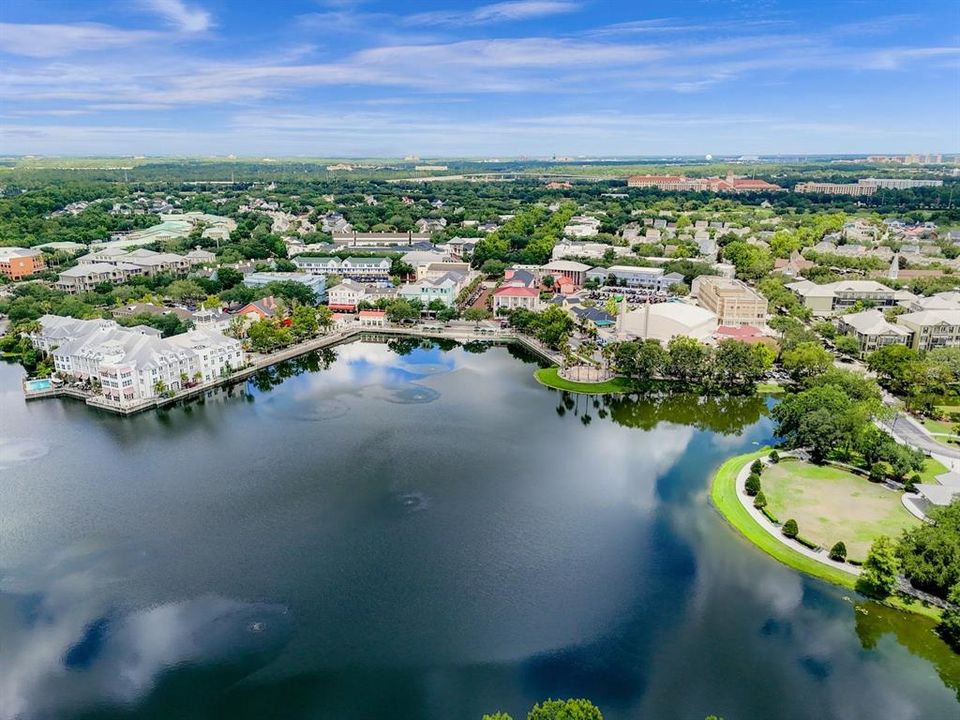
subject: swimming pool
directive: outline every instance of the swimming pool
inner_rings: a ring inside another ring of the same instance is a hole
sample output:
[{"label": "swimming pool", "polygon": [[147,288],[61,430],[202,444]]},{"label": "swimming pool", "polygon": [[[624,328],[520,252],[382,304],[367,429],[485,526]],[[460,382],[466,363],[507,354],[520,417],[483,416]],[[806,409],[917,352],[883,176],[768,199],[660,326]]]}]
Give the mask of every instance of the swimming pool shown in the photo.
[{"label": "swimming pool", "polygon": [[25,382],[26,389],[31,392],[35,392],[50,389],[52,386],[50,379],[44,379],[30,380]]}]

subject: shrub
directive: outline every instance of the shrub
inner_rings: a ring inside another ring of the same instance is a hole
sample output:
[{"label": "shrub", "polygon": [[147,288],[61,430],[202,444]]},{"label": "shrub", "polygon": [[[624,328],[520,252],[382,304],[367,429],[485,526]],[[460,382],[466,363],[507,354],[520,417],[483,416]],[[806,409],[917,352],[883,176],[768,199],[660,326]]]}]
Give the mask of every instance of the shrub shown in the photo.
[{"label": "shrub", "polygon": [[768,508],[764,507],[765,508],[761,508],[761,511],[768,520],[775,524],[779,522],[778,518],[771,512],[770,512]]},{"label": "shrub", "polygon": [[949,601],[953,603],[953,607],[945,610],[942,614],[941,620],[937,628],[940,635],[955,651],[960,652],[960,583],[956,583],[952,588],[948,596]]},{"label": "shrub", "polygon": [[755,496],[760,492],[761,488],[760,476],[755,474],[750,474],[745,483],[745,491],[750,496]]},{"label": "shrub", "polygon": [[754,502],[754,507],[762,510],[767,504],[767,502],[764,493],[759,490],[755,497]]},{"label": "shrub", "polygon": [[799,532],[797,521],[793,519],[788,519],[784,524],[782,528],[782,533],[786,538],[794,539],[798,536]]},{"label": "shrub", "polygon": [[795,540],[802,545],[812,550],[817,550],[819,547],[818,543],[802,537],[798,535]]},{"label": "shrub", "polygon": [[760,476],[763,470],[763,464],[760,459],[756,459],[751,465],[750,469],[751,473]]},{"label": "shrub", "polygon": [[872,465],[869,471],[869,480],[872,482],[883,482],[890,475],[891,471],[889,464],[883,461],[878,461]]},{"label": "shrub", "polygon": [[842,541],[838,541],[831,549],[829,553],[830,559],[839,562],[845,562],[847,555],[847,550],[844,543]]},{"label": "shrub", "polygon": [[772,450],[768,457],[771,463],[775,464],[779,462],[780,458],[778,453],[776,450]]}]

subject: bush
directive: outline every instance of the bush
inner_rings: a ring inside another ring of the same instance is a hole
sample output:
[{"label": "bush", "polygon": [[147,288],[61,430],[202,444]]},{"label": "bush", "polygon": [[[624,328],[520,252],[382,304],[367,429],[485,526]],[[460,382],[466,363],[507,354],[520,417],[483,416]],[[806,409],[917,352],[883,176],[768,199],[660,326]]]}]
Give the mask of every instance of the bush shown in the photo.
[{"label": "bush", "polygon": [[764,507],[765,508],[761,508],[761,511],[768,520],[775,524],[779,522],[778,518],[771,512],[770,512],[768,508]]},{"label": "bush", "polygon": [[948,596],[948,600],[955,606],[945,610],[942,614],[940,622],[937,629],[940,635],[955,651],[960,652],[960,583],[956,583],[952,588]]},{"label": "bush", "polygon": [[750,469],[751,473],[760,476],[763,470],[763,464],[760,459],[756,459],[751,465]]},{"label": "bush", "polygon": [[838,541],[831,549],[829,553],[830,559],[839,562],[845,562],[847,555],[847,550],[844,543],[842,541]]},{"label": "bush", "polygon": [[797,522],[793,519],[788,519],[784,524],[781,531],[784,536],[791,539],[797,538],[799,531]]},{"label": "bush", "polygon": [[759,491],[756,495],[754,501],[754,507],[761,510],[767,505],[767,501],[763,492]]},{"label": "bush", "polygon": [[800,536],[796,536],[795,540],[802,545],[812,550],[817,550],[819,547],[818,543],[807,539]]},{"label": "bush", "polygon": [[745,483],[745,490],[748,495],[752,497],[757,495],[761,490],[761,485],[760,476],[755,474],[750,474]]},{"label": "bush", "polygon": [[884,482],[891,473],[891,469],[889,464],[883,461],[878,461],[872,465],[869,471],[869,480],[872,482]]},{"label": "bush", "polygon": [[775,464],[779,462],[780,458],[779,454],[776,450],[772,450],[768,457],[771,463]]}]

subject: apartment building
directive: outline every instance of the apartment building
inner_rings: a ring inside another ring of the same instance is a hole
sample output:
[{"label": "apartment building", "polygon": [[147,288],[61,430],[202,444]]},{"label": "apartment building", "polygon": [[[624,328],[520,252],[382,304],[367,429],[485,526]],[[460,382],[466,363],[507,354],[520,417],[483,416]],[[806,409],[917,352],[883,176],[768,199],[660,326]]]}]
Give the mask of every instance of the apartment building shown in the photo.
[{"label": "apartment building", "polygon": [[313,291],[316,302],[322,302],[326,297],[326,276],[302,272],[254,272],[245,276],[243,282],[244,286],[253,288],[262,287],[274,282],[295,282],[303,285]]},{"label": "apartment building", "polygon": [[742,326],[746,325],[761,327],[766,323],[768,312],[768,302],[766,298],[742,281],[718,276],[699,276],[693,280],[692,293],[698,300],[699,305],[717,315],[721,326]]},{"label": "apartment building", "polygon": [[304,255],[297,255],[292,261],[298,268],[304,272],[316,275],[337,275],[362,282],[379,282],[389,280],[391,264],[390,259],[385,257],[349,257],[342,260],[336,257],[319,257]]},{"label": "apartment building", "polygon": [[856,196],[868,196],[873,195],[879,188],[875,185],[856,183],[837,183],[815,182],[798,183],[794,188],[794,192],[808,194],[832,194]]},{"label": "apartment building", "polygon": [[166,389],[178,391],[188,383],[208,382],[246,364],[246,358],[239,341],[213,330],[195,329],[180,335],[162,339],[153,328],[124,328],[112,321],[100,320],[82,320],[50,315],[40,317],[40,330],[30,336],[35,346],[51,353],[56,371],[64,376],[99,382],[105,397],[119,403],[130,403],[157,397]]},{"label": "apartment building", "polygon": [[0,274],[16,281],[44,270],[46,266],[41,250],[33,248],[9,247],[0,247]]},{"label": "apartment building", "polygon": [[897,323],[912,331],[911,346],[914,350],[924,351],[942,347],[955,347],[960,346],[960,310],[927,310],[904,314],[897,317]]},{"label": "apartment building", "polygon": [[815,316],[825,316],[852,308],[858,302],[868,303],[876,307],[888,307],[896,304],[896,291],[873,280],[845,280],[819,285],[808,280],[801,280],[784,286],[797,294],[806,307],[810,308]]},{"label": "apartment building", "polygon": [[595,280],[601,284],[607,284],[611,282],[633,288],[640,288],[658,292],[665,292],[674,284],[683,282],[683,276],[677,273],[667,273],[661,268],[615,265],[608,268],[597,267],[590,269],[586,274],[586,278]]},{"label": "apartment building", "polygon": [[859,344],[861,357],[887,345],[896,344],[907,345],[911,343],[912,333],[907,327],[887,321],[882,311],[875,309],[870,309],[857,313],[853,313],[841,316],[838,321],[838,328],[841,333],[855,337]]}]

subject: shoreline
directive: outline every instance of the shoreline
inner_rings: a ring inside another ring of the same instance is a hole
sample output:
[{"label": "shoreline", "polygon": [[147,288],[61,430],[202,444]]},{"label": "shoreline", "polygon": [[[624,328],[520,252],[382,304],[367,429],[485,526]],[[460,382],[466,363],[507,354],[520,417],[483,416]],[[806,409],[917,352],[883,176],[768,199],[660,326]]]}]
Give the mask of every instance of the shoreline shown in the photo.
[{"label": "shoreline", "polygon": [[[777,537],[771,530],[757,521],[745,506],[739,495],[738,478],[750,463],[769,454],[771,447],[727,458],[715,471],[710,480],[709,495],[711,503],[728,524],[755,547],[790,568],[804,574],[856,592],[857,574],[839,567],[838,563],[828,563],[802,553],[784,538]],[[938,620],[941,612],[936,608],[924,605],[918,601],[908,602],[896,594],[882,600],[863,595],[863,597],[898,610]]]}]

